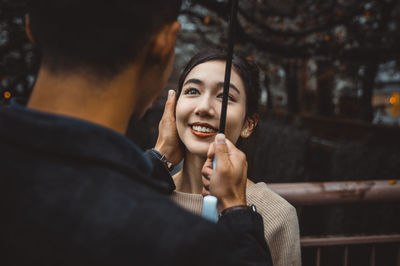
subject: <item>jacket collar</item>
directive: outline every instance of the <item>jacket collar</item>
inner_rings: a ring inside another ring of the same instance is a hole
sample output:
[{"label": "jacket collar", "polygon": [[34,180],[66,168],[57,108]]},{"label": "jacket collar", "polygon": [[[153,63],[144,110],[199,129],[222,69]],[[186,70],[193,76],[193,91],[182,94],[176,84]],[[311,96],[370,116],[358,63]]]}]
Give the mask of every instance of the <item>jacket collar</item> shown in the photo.
[{"label": "jacket collar", "polygon": [[19,100],[12,100],[10,106],[0,109],[0,136],[5,140],[16,145],[32,150],[39,155],[42,154],[48,154],[74,160],[78,159],[82,162],[98,164],[115,170],[133,178],[138,181],[146,183],[153,187],[164,191],[168,189],[168,184],[155,180],[150,177],[152,170],[151,162],[144,157],[141,149],[126,137],[114,131],[96,124],[73,118],[37,111],[24,107]]}]

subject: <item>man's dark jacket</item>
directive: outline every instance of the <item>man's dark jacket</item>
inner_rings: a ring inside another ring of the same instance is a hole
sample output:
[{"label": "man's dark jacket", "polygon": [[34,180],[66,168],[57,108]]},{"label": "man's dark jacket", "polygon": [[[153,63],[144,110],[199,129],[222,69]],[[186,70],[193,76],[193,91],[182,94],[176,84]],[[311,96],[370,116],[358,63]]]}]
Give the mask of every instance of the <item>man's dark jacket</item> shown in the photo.
[{"label": "man's dark jacket", "polygon": [[11,107],[0,107],[0,208],[1,214],[0,239],[0,265],[190,265],[272,265],[268,249],[263,236],[262,218],[257,214],[250,211],[234,211],[222,217],[216,226],[195,215],[188,213],[169,200],[167,196],[174,187],[172,179],[160,163],[148,153],[147,158],[137,146],[122,135],[100,126],[76,119],[34,111],[14,103]]}]

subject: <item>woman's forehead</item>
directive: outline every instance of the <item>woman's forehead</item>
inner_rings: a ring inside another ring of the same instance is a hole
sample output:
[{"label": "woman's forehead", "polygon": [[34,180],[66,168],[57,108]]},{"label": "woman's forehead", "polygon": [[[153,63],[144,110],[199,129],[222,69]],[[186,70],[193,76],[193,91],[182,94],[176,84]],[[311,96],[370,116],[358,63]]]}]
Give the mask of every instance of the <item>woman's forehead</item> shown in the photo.
[{"label": "woman's forehead", "polygon": [[[219,61],[213,60],[215,61],[209,61],[195,66],[188,74],[185,79],[184,84],[191,79],[197,79],[202,81],[206,85],[214,85],[220,83],[224,81],[225,73],[225,69],[226,63],[223,61]],[[237,73],[233,67],[231,73],[231,78],[230,83],[236,86],[240,90],[244,90],[243,82],[240,77]]]}]

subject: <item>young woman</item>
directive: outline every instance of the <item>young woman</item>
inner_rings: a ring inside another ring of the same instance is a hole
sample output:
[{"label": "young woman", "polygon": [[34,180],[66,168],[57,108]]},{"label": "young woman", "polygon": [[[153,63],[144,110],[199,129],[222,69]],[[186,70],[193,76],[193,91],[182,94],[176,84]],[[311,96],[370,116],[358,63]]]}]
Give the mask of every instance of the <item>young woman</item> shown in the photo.
[{"label": "young woman", "polygon": [[[177,134],[184,147],[184,160],[182,170],[172,177],[176,185],[176,189],[171,198],[183,207],[195,213],[200,214],[202,209],[202,191],[204,195],[202,178],[207,181],[207,177],[202,177],[202,169],[207,157],[207,153],[210,145],[214,140],[219,128],[226,54],[215,50],[208,50],[195,55],[184,68],[178,83],[177,100],[175,113]],[[254,183],[248,180],[246,194],[248,204],[254,204],[263,218],[265,237],[270,249],[274,266],[301,265],[298,219],[294,207],[278,195],[269,189],[265,183]],[[239,144],[243,139],[249,138],[256,128],[258,121],[257,107],[260,93],[258,68],[255,64],[235,55],[233,58],[225,134],[228,139],[233,143]]]}]

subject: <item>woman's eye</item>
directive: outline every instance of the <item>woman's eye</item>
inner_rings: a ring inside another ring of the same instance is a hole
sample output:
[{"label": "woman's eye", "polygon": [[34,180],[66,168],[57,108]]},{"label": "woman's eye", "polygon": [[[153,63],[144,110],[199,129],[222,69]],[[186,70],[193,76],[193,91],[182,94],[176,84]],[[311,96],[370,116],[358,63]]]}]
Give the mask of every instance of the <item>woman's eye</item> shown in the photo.
[{"label": "woman's eye", "polygon": [[[234,102],[235,102],[235,100],[233,96],[229,95],[228,96],[228,100]],[[223,98],[223,94],[219,94],[217,97],[222,99]]]},{"label": "woman's eye", "polygon": [[187,95],[192,95],[199,94],[199,91],[197,89],[193,88],[189,88],[185,90],[184,94]]}]

